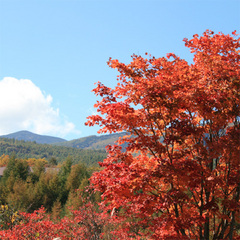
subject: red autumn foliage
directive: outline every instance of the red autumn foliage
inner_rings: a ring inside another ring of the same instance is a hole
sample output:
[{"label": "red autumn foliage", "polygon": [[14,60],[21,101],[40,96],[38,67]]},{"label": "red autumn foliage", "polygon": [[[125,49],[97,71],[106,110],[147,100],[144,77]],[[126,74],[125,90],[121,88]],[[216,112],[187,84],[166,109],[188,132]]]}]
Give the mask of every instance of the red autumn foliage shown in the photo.
[{"label": "red autumn foliage", "polygon": [[103,231],[109,223],[109,214],[105,214],[91,202],[88,202],[81,207],[76,211],[72,211],[72,216],[63,218],[56,222],[50,221],[50,216],[46,214],[46,211],[42,208],[38,210],[33,213],[19,213],[21,220],[18,225],[15,225],[12,229],[0,231],[0,239],[9,240],[17,240],[46,239],[51,239],[55,238],[60,237],[61,240],[76,239],[94,240],[99,239],[104,235]]},{"label": "red autumn foliage", "polygon": [[118,143],[128,143],[126,151],[122,152],[120,147],[116,146],[109,147],[108,156],[101,165],[103,170],[94,174],[91,181],[95,188],[102,192],[102,200],[108,210],[117,209],[116,218],[119,222],[119,234],[138,237],[145,239],[238,239],[239,226],[240,158],[240,124],[240,63],[240,38],[230,35],[216,34],[208,30],[202,36],[194,35],[193,39],[184,39],[185,44],[194,55],[194,63],[190,65],[184,60],[173,54],[168,54],[166,58],[144,57],[133,55],[131,64],[121,63],[117,60],[110,59],[108,63],[110,67],[119,70],[118,82],[116,88],[109,88],[99,82],[93,91],[103,99],[94,104],[100,114],[88,117],[87,125],[91,126],[96,124],[101,126],[99,133],[109,133],[125,131],[129,134]]}]

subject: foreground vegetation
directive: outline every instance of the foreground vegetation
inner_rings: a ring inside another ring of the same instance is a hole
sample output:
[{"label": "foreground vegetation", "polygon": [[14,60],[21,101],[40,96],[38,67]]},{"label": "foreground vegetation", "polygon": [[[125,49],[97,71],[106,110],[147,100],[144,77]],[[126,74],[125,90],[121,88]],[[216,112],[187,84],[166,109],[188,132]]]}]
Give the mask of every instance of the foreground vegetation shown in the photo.
[{"label": "foreground vegetation", "polygon": [[97,238],[104,232],[108,232],[108,236],[112,235],[108,229],[110,225],[110,217],[102,211],[98,205],[100,201],[100,193],[92,191],[89,187],[89,177],[95,172],[100,169],[93,167],[87,168],[83,163],[74,164],[69,156],[62,164],[58,164],[54,158],[49,161],[42,159],[28,158],[30,159],[19,159],[13,154],[10,158],[7,154],[0,157],[0,166],[7,166],[0,180],[0,239],[51,239],[60,235],[62,239],[91,239],[95,234]]}]

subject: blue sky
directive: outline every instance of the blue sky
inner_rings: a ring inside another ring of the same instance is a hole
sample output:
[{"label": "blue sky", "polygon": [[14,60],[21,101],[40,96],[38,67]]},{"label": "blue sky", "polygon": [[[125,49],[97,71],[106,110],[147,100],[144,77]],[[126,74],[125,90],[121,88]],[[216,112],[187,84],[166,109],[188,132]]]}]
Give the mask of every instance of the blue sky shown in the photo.
[{"label": "blue sky", "polygon": [[207,29],[228,34],[235,30],[239,33],[240,21],[240,1],[228,0],[210,0],[206,1],[202,0],[126,0],[22,0],[0,0],[0,135],[22,130],[27,130],[37,133],[62,137],[69,140],[95,134],[98,128],[83,126],[87,116],[95,112],[93,106],[97,99],[91,91],[94,87],[95,82],[100,81],[109,86],[115,86],[117,72],[109,68],[106,63],[110,57],[126,63],[130,62],[132,53],[142,55],[147,52],[156,57],[163,57],[166,53],[173,52],[191,63],[192,57],[182,41],[184,37],[191,38],[196,32],[200,35]]}]

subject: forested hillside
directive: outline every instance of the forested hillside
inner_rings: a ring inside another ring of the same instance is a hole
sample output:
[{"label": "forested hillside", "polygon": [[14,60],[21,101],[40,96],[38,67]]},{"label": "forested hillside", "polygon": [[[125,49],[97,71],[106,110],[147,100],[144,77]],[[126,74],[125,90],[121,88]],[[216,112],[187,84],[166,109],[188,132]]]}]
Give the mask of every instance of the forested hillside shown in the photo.
[{"label": "forested hillside", "polygon": [[108,145],[112,145],[120,138],[118,137],[122,137],[127,134],[124,132],[125,133],[120,133],[104,135],[97,136],[95,135],[81,138],[69,141],[54,143],[54,145],[59,146],[64,146],[82,149],[106,149],[104,148]]},{"label": "forested hillside", "polygon": [[55,146],[47,144],[39,144],[32,142],[26,142],[22,140],[21,141],[13,139],[0,138],[0,155],[11,155],[14,153],[16,157],[25,159],[28,158],[44,158],[49,161],[52,158],[56,158],[57,162],[59,163],[63,162],[69,155],[72,159],[73,163],[77,163],[81,162],[89,166],[93,165],[97,165],[98,162],[103,160],[106,156],[106,151],[104,150],[79,149],[69,147],[59,146]]}]

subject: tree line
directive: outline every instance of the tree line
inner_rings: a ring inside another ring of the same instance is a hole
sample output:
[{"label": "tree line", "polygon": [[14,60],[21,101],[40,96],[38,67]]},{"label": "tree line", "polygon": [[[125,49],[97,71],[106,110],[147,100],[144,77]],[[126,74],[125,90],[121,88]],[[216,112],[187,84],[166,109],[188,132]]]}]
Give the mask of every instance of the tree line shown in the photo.
[{"label": "tree line", "polygon": [[10,139],[4,138],[0,138],[0,156],[4,154],[7,155],[15,154],[19,158],[25,159],[26,158],[44,158],[49,161],[52,158],[56,158],[57,162],[62,163],[69,155],[74,163],[81,162],[88,166],[94,165],[96,166],[98,162],[102,161],[106,156],[106,151],[104,150],[79,149],[70,147],[58,146],[47,144],[38,144],[33,142],[20,140]]}]

